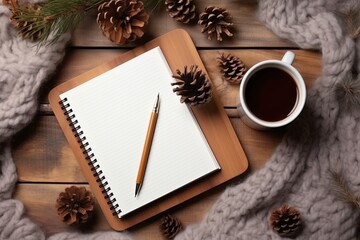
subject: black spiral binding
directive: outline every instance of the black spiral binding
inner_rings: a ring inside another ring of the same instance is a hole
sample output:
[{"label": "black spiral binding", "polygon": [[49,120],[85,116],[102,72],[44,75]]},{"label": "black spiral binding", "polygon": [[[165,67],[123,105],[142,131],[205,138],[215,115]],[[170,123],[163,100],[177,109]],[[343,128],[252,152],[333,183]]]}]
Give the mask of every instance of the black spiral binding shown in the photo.
[{"label": "black spiral binding", "polygon": [[93,153],[89,143],[86,139],[86,137],[79,124],[67,98],[65,98],[58,102],[60,104],[65,116],[67,117],[66,120],[68,121],[74,135],[76,137],[83,154],[84,154],[85,158],[88,162],[88,164],[99,186],[102,190],[102,193],[107,201],[107,203],[112,211],[114,216],[121,213],[121,209],[117,203],[113,193],[108,185],[108,184],[94,153]]}]

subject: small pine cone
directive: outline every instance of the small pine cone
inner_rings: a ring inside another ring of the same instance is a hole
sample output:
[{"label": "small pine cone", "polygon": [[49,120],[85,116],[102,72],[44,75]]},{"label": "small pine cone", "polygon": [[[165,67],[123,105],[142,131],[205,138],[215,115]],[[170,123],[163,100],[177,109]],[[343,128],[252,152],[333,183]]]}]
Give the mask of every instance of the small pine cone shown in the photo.
[{"label": "small pine cone", "polygon": [[63,221],[70,225],[75,223],[78,224],[87,222],[89,215],[93,212],[94,208],[94,199],[90,191],[86,190],[86,187],[81,187],[71,186],[70,188],[66,188],[65,191],[60,193],[57,199],[56,207],[58,214]]},{"label": "small pine cone", "polygon": [[166,239],[174,239],[177,234],[183,229],[183,227],[180,221],[176,218],[168,214],[165,214],[160,220],[159,227],[160,231],[165,238]]},{"label": "small pine cone", "polygon": [[247,69],[244,63],[237,57],[229,53],[226,57],[224,53],[223,52],[221,56],[216,59],[218,59],[218,63],[223,79],[233,84],[239,84],[241,81]]},{"label": "small pine cone", "polygon": [[278,209],[274,210],[273,211],[270,216],[270,223],[273,230],[281,236],[284,237],[294,237],[299,234],[302,228],[302,224],[300,216],[300,214],[295,208],[291,207],[290,207],[286,204],[283,205],[283,206]]},{"label": "small pine cone", "polygon": [[206,10],[199,15],[199,19],[198,24],[203,25],[201,32],[204,33],[204,32],[208,34],[208,39],[210,40],[215,36],[218,41],[222,41],[222,35],[225,34],[229,37],[233,36],[234,35],[230,32],[230,28],[233,26],[232,17],[226,9],[220,7],[210,6],[209,6],[204,9]]},{"label": "small pine cone", "polygon": [[212,96],[212,91],[210,82],[202,71],[203,70],[197,70],[199,66],[195,65],[190,66],[190,71],[188,71],[187,66],[184,67],[184,71],[183,73],[178,70],[177,71],[178,76],[173,76],[175,79],[177,81],[170,84],[173,86],[175,86],[172,91],[181,96],[180,102],[183,103],[189,104],[194,106],[199,104],[203,104],[209,102]]},{"label": "small pine cone", "polygon": [[117,44],[122,45],[130,42],[142,37],[144,33],[143,28],[148,22],[149,16],[144,10],[143,2],[138,0],[108,0],[99,5],[98,9],[97,22],[103,33],[109,39]]},{"label": "small pine cone", "polygon": [[[48,20],[40,16],[40,14],[42,9],[42,5],[38,4],[30,4],[20,3],[16,0],[12,0],[8,1],[10,5],[10,21],[12,26],[19,31],[19,32],[24,39],[28,39],[33,41],[37,41],[43,33],[44,29],[39,27],[39,22],[43,21],[45,22]],[[24,14],[32,16],[25,19],[23,16]]]},{"label": "small pine cone", "polygon": [[168,12],[170,17],[171,17],[180,22],[184,23],[188,23],[195,18],[196,15],[195,10],[195,5],[193,0],[165,0],[166,9]]}]

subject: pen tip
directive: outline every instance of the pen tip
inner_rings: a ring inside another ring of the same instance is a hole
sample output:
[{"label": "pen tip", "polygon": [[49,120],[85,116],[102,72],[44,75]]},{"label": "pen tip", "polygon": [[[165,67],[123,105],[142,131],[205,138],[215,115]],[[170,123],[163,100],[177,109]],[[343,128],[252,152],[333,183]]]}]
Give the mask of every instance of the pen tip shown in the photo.
[{"label": "pen tip", "polygon": [[138,194],[140,189],[140,184],[137,183],[136,185],[135,192],[135,196],[136,198]]}]

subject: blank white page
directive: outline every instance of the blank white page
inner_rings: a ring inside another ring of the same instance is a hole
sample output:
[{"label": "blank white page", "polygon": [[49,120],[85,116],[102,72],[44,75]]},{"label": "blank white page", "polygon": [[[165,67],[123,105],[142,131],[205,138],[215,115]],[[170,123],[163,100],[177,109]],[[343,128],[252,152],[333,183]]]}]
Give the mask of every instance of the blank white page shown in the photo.
[{"label": "blank white page", "polygon": [[[171,71],[159,46],[142,54],[60,95],[60,99],[67,99],[78,123],[85,136],[91,150],[95,157],[100,169],[108,184],[121,211],[117,216],[121,217],[151,202],[220,168],[190,109],[185,104],[181,104],[177,95],[173,93],[171,84],[173,80]],[[143,183],[140,193],[135,198],[135,184],[151,112],[158,92],[160,96],[160,110]]]}]

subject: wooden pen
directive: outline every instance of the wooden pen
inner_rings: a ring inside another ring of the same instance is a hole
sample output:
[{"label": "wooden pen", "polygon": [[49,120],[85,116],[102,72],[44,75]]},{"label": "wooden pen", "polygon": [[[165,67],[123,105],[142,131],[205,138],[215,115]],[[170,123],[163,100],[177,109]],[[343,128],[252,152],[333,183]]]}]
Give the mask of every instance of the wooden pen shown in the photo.
[{"label": "wooden pen", "polygon": [[158,92],[156,99],[150,118],[150,119],[146,136],[143,150],[141,160],[138,171],[136,182],[135,193],[135,198],[139,194],[144,178],[146,168],[151,147],[154,133],[159,112],[160,102],[159,98],[159,94]]}]

